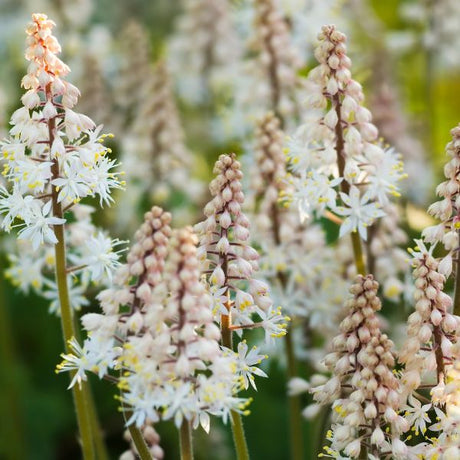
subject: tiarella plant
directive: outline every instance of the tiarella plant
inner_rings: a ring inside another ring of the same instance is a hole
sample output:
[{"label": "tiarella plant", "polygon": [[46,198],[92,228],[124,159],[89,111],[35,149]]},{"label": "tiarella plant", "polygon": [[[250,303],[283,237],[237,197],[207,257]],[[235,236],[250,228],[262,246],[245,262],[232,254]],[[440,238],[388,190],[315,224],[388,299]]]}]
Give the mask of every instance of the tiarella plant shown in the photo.
[{"label": "tiarella plant", "polygon": [[[280,307],[275,308],[269,294],[268,284],[253,278],[253,274],[258,268],[258,253],[249,244],[249,221],[241,209],[244,199],[241,180],[242,176],[241,167],[234,154],[220,156],[214,167],[215,177],[209,186],[213,197],[203,210],[208,219],[195,226],[200,239],[199,255],[203,262],[203,268],[213,299],[213,311],[221,329],[222,338],[221,342],[224,347],[233,350],[233,331],[241,337],[245,329],[262,328],[265,333],[265,340],[270,342],[273,338],[284,336],[289,318],[283,315]],[[266,375],[257,366],[265,356],[259,355],[256,348],[249,351],[245,341],[238,343],[238,355],[247,370],[246,387],[253,382],[253,375]],[[232,426],[238,459],[249,458],[240,414],[232,410]]]},{"label": "tiarella plant", "polygon": [[[91,374],[111,384],[128,444],[121,460],[170,458],[176,444],[182,460],[212,456],[219,460],[231,457],[220,431],[231,424],[236,459],[249,460],[249,446],[258,455],[280,445],[274,456],[299,460],[312,455],[343,460],[457,460],[460,456],[460,124],[451,131],[443,180],[435,190],[439,198],[422,218],[419,207],[428,191],[426,163],[421,154],[434,132],[412,137],[402,111],[402,94],[417,108],[413,95],[423,93],[429,121],[444,122],[438,99],[437,69],[455,62],[455,31],[460,25],[454,0],[440,0],[421,6],[407,0],[402,11],[406,18],[420,21],[416,56],[406,56],[411,64],[424,56],[426,88],[399,92],[393,83],[391,42],[371,3],[363,1],[297,0],[186,0],[168,38],[159,40],[162,28],[149,30],[143,17],[127,21],[115,1],[112,16],[121,19],[117,40],[90,18],[91,1],[43,3],[63,22],[62,39],[84,96],[77,111],[80,91],[67,80],[69,66],[58,58],[61,48],[53,33],[54,23],[43,14],[34,14],[27,28],[26,58],[29,64],[22,82],[21,106],[0,99],[0,122],[13,105],[9,136],[1,141],[0,228],[11,235],[2,237],[6,276],[21,293],[41,296],[61,322],[66,347],[56,372],[70,374],[83,459],[108,459],[88,382]],[[287,399],[267,400],[266,386],[258,395],[255,411],[277,410],[275,422],[257,415],[257,429],[268,437],[271,423],[280,434],[272,443],[244,438],[243,417],[249,415],[250,394],[275,374],[272,363],[279,371],[269,390],[286,381]],[[14,386],[7,387],[0,404],[8,425],[7,458],[22,458],[14,407]],[[223,146],[243,154],[241,165],[236,154],[221,154],[215,163],[203,220],[192,227],[194,209],[206,201],[201,180],[211,175],[204,167]],[[0,307],[0,358],[8,379],[13,362],[11,328]],[[128,235],[137,227],[126,255],[123,242],[94,223],[103,221]],[[131,189],[119,199],[116,194],[126,187],[109,147],[120,150]],[[109,137],[90,117],[98,118],[121,133],[106,146]],[[18,75],[13,63],[2,75],[1,92],[9,95],[8,75]],[[352,34],[354,75],[342,26]],[[364,106],[364,92],[356,76],[363,79],[374,115]],[[400,149],[413,180],[401,187],[405,175]],[[415,249],[400,248],[419,231]],[[118,208],[109,215],[96,210],[116,203]],[[289,415],[289,428],[284,426],[283,403]],[[336,13],[341,26],[326,25]],[[312,57],[318,62],[305,78]],[[312,34],[320,30],[315,47]],[[314,422],[302,427],[303,417]],[[406,194],[399,205],[393,199]]]},{"label": "tiarella plant", "polygon": [[[2,228],[9,232],[13,228],[18,228],[18,238],[23,244],[18,255],[12,257],[13,266],[7,274],[25,291],[30,286],[52,300],[50,308],[60,314],[66,349],[70,351],[69,342],[76,335],[72,307],[79,308],[87,302],[82,295],[89,282],[110,279],[112,270],[119,264],[117,251],[112,250],[121,242],[112,239],[92,225],[89,219],[91,208],[86,208],[78,203],[86,197],[96,197],[100,205],[112,203],[111,190],[124,186],[115,171],[117,161],[109,158],[110,149],[103,145],[105,136],[90,118],[73,110],[79,96],[79,90],[64,79],[71,69],[57,57],[61,49],[57,39],[51,34],[55,23],[42,14],[34,14],[26,30],[27,38],[26,58],[29,62],[27,74],[22,78],[22,86],[27,90],[21,99],[24,106],[12,113],[10,138],[1,144],[5,161],[3,173],[10,187],[0,189],[0,210],[3,215]],[[94,458],[94,411],[90,407],[90,398],[86,385],[73,389],[84,458]],[[71,243],[69,252],[66,243],[66,235]],[[55,278],[49,278],[54,270]]]}]

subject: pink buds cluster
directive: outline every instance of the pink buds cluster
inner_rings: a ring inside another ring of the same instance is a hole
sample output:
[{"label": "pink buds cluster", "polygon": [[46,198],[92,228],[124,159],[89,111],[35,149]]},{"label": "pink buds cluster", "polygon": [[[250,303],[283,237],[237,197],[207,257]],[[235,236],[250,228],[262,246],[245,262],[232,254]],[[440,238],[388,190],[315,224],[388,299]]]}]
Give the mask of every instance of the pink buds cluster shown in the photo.
[{"label": "pink buds cluster", "polygon": [[[346,303],[347,314],[340,326],[341,333],[333,340],[334,351],[325,357],[325,363],[333,374],[332,378],[324,384],[312,389],[315,400],[321,404],[333,403],[334,422],[329,451],[344,452],[352,458],[358,458],[364,446],[370,446],[368,452],[376,455],[403,448],[399,439],[399,433],[407,430],[408,426],[404,418],[397,414],[400,404],[399,383],[392,371],[395,363],[393,352],[393,343],[386,335],[381,333],[379,321],[375,313],[381,309],[381,303],[377,295],[378,284],[370,274],[365,277],[359,275],[350,289],[352,296]],[[392,430],[386,434],[384,427],[387,423]]]}]

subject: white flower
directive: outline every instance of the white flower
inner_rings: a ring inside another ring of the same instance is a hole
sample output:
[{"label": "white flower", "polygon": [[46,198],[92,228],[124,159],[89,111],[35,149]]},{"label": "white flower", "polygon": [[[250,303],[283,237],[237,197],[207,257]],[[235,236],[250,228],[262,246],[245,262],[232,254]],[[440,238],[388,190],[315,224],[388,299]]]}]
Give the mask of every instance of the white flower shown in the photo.
[{"label": "white flower", "polygon": [[415,435],[419,436],[418,435],[420,431],[424,435],[427,429],[426,423],[431,423],[430,417],[428,415],[428,413],[432,407],[431,403],[422,406],[421,402],[411,394],[408,399],[408,404],[405,408],[405,416],[412,427],[413,426],[415,429]]},{"label": "white flower", "polygon": [[281,307],[275,308],[272,306],[266,312],[257,307],[257,312],[261,319],[260,326],[264,328],[265,332],[265,341],[270,342],[273,338],[280,337],[286,335],[287,322],[290,321],[290,317],[282,315]]},{"label": "white flower", "polygon": [[368,203],[370,197],[366,194],[362,197],[360,197],[360,193],[357,187],[351,186],[349,195],[342,192],[340,192],[341,199],[347,207],[338,206],[334,210],[338,215],[347,216],[340,228],[340,237],[341,237],[348,233],[358,231],[361,237],[365,240],[367,239],[367,227],[373,223],[376,218],[384,216],[385,212],[379,208],[378,203]]},{"label": "white flower", "polygon": [[305,178],[294,179],[294,186],[296,190],[293,194],[293,201],[297,203],[301,220],[302,222],[309,218],[312,212],[315,211],[320,215],[325,211],[326,207],[335,208],[336,204],[336,197],[337,193],[334,187],[338,185],[342,180],[342,178],[338,178],[331,180],[325,175],[315,171],[310,171]]},{"label": "white flower", "polygon": [[238,352],[236,356],[238,367],[238,372],[243,378],[244,384],[244,388],[247,389],[250,383],[254,389],[257,389],[255,383],[254,375],[264,377],[268,377],[267,374],[254,365],[262,363],[262,360],[267,359],[267,356],[258,354],[259,350],[256,346],[252,347],[249,352],[245,339],[238,344]]},{"label": "white flower", "polygon": [[18,239],[27,239],[31,241],[33,249],[37,250],[39,246],[45,242],[56,244],[58,241],[51,226],[52,225],[63,225],[66,221],[66,219],[58,218],[53,216],[49,217],[48,215],[51,211],[52,201],[50,200],[40,208],[36,207],[33,208],[33,214],[29,216],[24,228],[21,229],[18,234]]},{"label": "white flower", "polygon": [[78,158],[72,157],[69,162],[65,162],[63,168],[63,177],[56,178],[52,182],[59,190],[58,201],[62,201],[64,199],[74,202],[76,202],[91,193],[91,189],[86,182],[84,175],[82,173],[82,166],[80,161]]},{"label": "white flower", "polygon": [[90,272],[91,279],[96,282],[106,276],[110,281],[114,271],[120,264],[119,260],[120,254],[124,249],[114,251],[115,247],[126,243],[117,239],[112,239],[106,235],[101,230],[95,236],[91,236],[84,242],[84,246],[81,249],[82,256],[72,255],[71,259],[77,266],[87,266]]}]

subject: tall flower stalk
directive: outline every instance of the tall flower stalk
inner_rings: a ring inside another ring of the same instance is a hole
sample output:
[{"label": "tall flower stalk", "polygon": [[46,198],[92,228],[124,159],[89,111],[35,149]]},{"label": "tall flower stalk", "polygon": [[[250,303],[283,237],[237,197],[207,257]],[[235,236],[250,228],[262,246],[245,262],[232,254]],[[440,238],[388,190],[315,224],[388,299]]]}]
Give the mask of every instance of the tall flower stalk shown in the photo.
[{"label": "tall flower stalk", "polygon": [[[293,251],[302,251],[300,232],[305,231],[300,226],[298,214],[293,210],[280,207],[278,196],[286,190],[286,161],[283,152],[283,133],[280,129],[280,120],[270,111],[259,121],[256,132],[255,162],[251,177],[251,190],[254,196],[252,205],[257,229],[261,235],[253,235],[255,242],[260,237],[262,252],[271,252],[289,254]],[[288,296],[286,292],[293,280],[298,274],[291,259],[287,264],[278,259],[274,268],[270,266],[267,278],[271,281],[272,290],[278,288],[280,292],[279,297],[284,307],[288,309]],[[300,397],[296,395],[289,395],[289,412],[292,458],[299,460],[303,458],[303,447]],[[292,322],[290,322],[284,337],[287,368],[287,376],[289,380],[297,376],[297,360],[295,355]],[[295,289],[301,289],[300,283],[295,283]]]},{"label": "tall flower stalk", "polygon": [[[241,182],[242,176],[241,167],[234,154],[229,155],[221,155],[213,168],[216,176],[209,186],[213,198],[206,206],[204,210],[207,219],[196,226],[200,239],[200,251],[211,292],[214,298],[214,310],[221,327],[222,345],[233,350],[233,336],[234,330],[241,336],[244,329],[262,327],[265,331],[266,340],[285,335],[287,323],[279,308],[275,309],[268,294],[268,285],[252,278],[254,271],[258,269],[258,253],[248,244],[249,236],[249,221],[241,209],[244,199]],[[241,416],[234,410],[231,414],[234,441],[238,459],[249,459]],[[248,351],[244,341],[238,345],[238,353]],[[252,371],[257,375],[266,375],[254,366]],[[260,362],[263,357],[255,355],[253,364]],[[261,321],[253,321],[256,314]]]},{"label": "tall flower stalk", "polygon": [[315,56],[320,64],[310,72],[308,79],[311,86],[308,102],[311,109],[315,109],[308,115],[307,120],[290,139],[287,146],[293,175],[290,179],[295,191],[286,198],[296,203],[303,219],[307,219],[314,213],[321,217],[328,210],[343,217],[339,237],[351,233],[352,246],[357,273],[365,274],[367,270],[362,241],[368,238],[367,228],[386,213],[382,210],[389,202],[391,196],[399,196],[398,181],[404,177],[399,156],[391,149],[382,147],[378,139],[378,129],[371,123],[372,115],[362,104],[364,97],[361,85],[351,77],[351,60],[347,55],[345,35],[331,25],[322,27]]},{"label": "tall flower stalk", "polygon": [[[27,40],[26,59],[30,62],[27,73],[22,80],[22,86],[27,90],[22,99],[24,106],[14,112],[11,121],[10,139],[1,144],[5,161],[3,174],[11,185],[11,190],[0,187],[0,211],[5,215],[1,226],[8,231],[14,226],[20,227],[19,239],[30,241],[32,251],[36,251],[48,244],[54,245],[54,255],[51,259],[54,265],[58,305],[66,349],[70,351],[70,341],[76,336],[68,280],[69,269],[67,263],[69,258],[66,253],[65,232],[66,215],[86,196],[99,196],[101,203],[111,201],[110,190],[122,186],[115,173],[109,172],[117,163],[107,158],[108,149],[102,145],[104,137],[91,119],[72,110],[79,97],[78,89],[63,79],[71,69],[57,57],[61,47],[52,32],[55,23],[42,14],[34,14],[27,28]],[[95,458],[95,436],[99,436],[87,385],[73,388],[73,393],[84,458]],[[104,271],[110,267],[98,259],[98,269]],[[107,258],[116,265],[117,258],[116,254]],[[100,439],[96,443],[100,450]],[[42,283],[40,278],[36,285]]]}]

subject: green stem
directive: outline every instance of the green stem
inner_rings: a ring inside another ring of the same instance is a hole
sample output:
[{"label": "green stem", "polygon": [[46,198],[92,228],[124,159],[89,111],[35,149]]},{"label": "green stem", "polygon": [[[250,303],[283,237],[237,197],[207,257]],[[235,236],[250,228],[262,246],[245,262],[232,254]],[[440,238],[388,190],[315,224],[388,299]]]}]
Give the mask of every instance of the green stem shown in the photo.
[{"label": "green stem", "polygon": [[93,394],[91,390],[91,387],[88,382],[83,388],[84,393],[85,391],[85,396],[88,402],[88,407],[91,429],[93,434],[96,457],[99,460],[109,460],[109,456],[107,450],[104,440],[103,433],[97,414]]},{"label": "green stem", "polygon": [[[66,352],[71,353],[69,342],[75,335],[72,318],[72,314],[69,296],[65,267],[65,253],[64,230],[63,225],[55,225],[53,230],[58,241],[55,245],[56,273],[56,277],[59,294],[61,322],[64,338]],[[89,415],[89,406],[86,395],[86,382],[81,382],[81,386],[73,385],[72,389],[81,441],[83,456],[85,460],[95,459],[93,440],[91,426],[91,421]],[[53,186],[53,208],[55,217],[62,217],[62,212],[61,205],[55,199],[55,189]]]},{"label": "green stem", "polygon": [[[344,177],[345,163],[346,156],[344,150],[344,139],[341,112],[341,103],[339,93],[337,93],[332,100],[334,105],[338,120],[335,130],[336,138],[336,143],[337,161],[339,172],[339,176]],[[356,231],[351,233],[352,243],[355,263],[358,274],[365,275],[366,271],[362,246],[361,240],[359,235]],[[350,189],[350,185],[344,178],[340,185],[341,191],[346,194],[349,194]]]},{"label": "green stem", "polygon": [[357,273],[364,276],[366,273],[363,250],[362,248],[361,239],[357,232],[352,232],[351,235],[354,257]]},{"label": "green stem", "polygon": [[[73,316],[70,302],[66,271],[66,252],[64,234],[64,224],[53,226],[55,235],[57,242],[55,245],[55,270],[60,306],[60,315],[66,353],[71,353],[69,342],[75,335],[75,329],[73,323]],[[94,445],[93,436],[89,414],[89,405],[85,389],[87,382],[81,382],[81,385],[74,385],[72,389],[83,455],[84,460],[91,460],[95,459]],[[52,186],[52,196],[53,216],[57,218],[63,218],[62,206],[58,199],[58,192],[55,186]],[[55,133],[55,119],[51,119],[48,124],[49,136],[49,146],[53,144]],[[51,168],[53,179],[59,177],[59,164],[57,159],[54,159],[53,164]],[[73,377],[74,371],[71,376]]]},{"label": "green stem", "polygon": [[191,431],[190,423],[188,420],[184,419],[181,426],[180,431],[180,456],[181,460],[193,460],[192,436]]},{"label": "green stem", "polygon": [[[299,395],[288,397],[289,409],[290,432],[291,442],[290,441],[291,449],[291,458],[294,460],[303,460],[303,445],[301,413],[301,403]],[[288,378],[291,379],[297,375],[296,363],[291,333],[291,327],[289,327],[285,336],[285,348],[287,360],[288,374]]]},{"label": "green stem", "polygon": [[[249,460],[249,456],[247,444],[244,432],[243,422],[240,413],[231,410],[232,430],[234,444],[238,460]],[[232,320],[231,311],[232,301],[230,297],[230,288],[227,286],[227,301],[224,303],[228,313],[227,315],[221,315],[221,340],[223,346],[233,350],[233,342],[232,337],[233,331],[231,330]],[[226,278],[225,281],[225,285],[227,285],[227,278],[228,262],[227,255],[220,256],[221,258],[220,262]],[[221,232],[226,234],[226,230],[222,229]]]},{"label": "green stem", "polygon": [[[143,436],[139,428],[134,424],[128,426],[131,437],[137,451],[137,453],[141,460],[153,460],[153,458]],[[130,417],[130,413],[126,413],[127,417]]]},{"label": "green stem", "polygon": [[245,436],[241,415],[235,411],[231,411],[232,430],[235,447],[238,460],[249,460],[249,453]]}]

